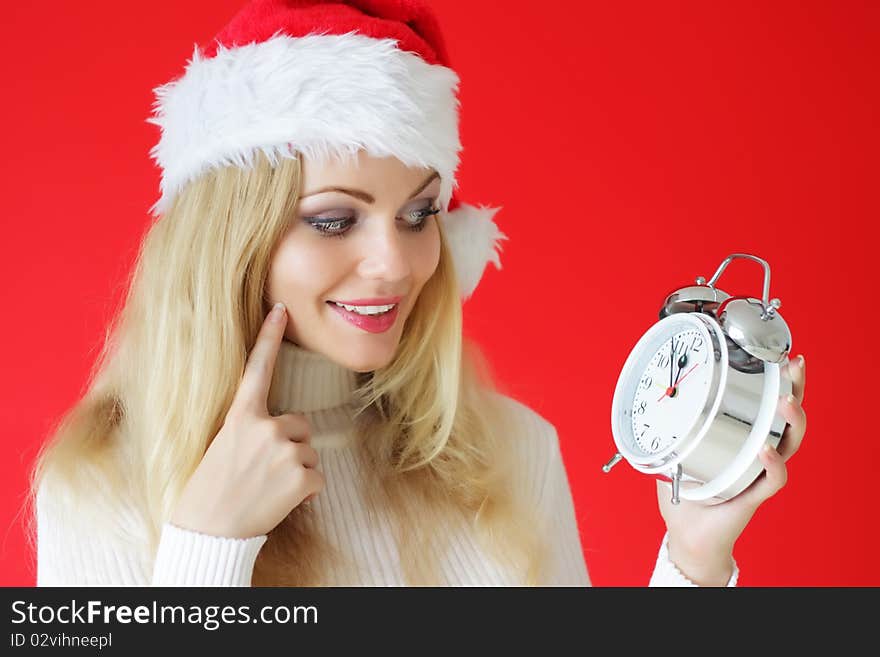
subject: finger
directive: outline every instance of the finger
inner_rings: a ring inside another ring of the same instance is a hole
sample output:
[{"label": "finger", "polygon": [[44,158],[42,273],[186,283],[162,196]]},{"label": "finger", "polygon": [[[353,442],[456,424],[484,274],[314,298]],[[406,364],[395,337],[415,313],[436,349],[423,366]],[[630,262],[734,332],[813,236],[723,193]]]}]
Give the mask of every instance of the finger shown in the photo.
[{"label": "finger", "polygon": [[790,360],[788,364],[788,372],[792,387],[791,393],[802,405],[805,392],[805,360],[801,353],[797,358]]},{"label": "finger", "polygon": [[796,400],[781,399],[779,405],[779,409],[788,424],[783,433],[777,449],[785,462],[800,448],[806,429],[806,414],[804,410]]},{"label": "finger", "polygon": [[783,458],[772,445],[769,444],[759,452],[759,457],[766,470],[744,491],[738,496],[740,503],[755,508],[778,492],[787,482],[787,469]]},{"label": "finger", "polygon": [[268,313],[258,334],[254,345],[248,357],[244,372],[232,406],[245,406],[253,410],[266,411],[268,396],[278,352],[284,335],[287,321],[287,314],[284,305],[279,303]]},{"label": "finger", "polygon": [[280,425],[282,433],[287,440],[295,442],[311,443],[311,426],[309,421],[303,414],[290,413],[286,413],[272,418],[272,420]]},{"label": "finger", "polygon": [[304,443],[293,443],[292,446],[295,460],[307,468],[316,468],[319,462],[319,456],[317,451],[309,445]]},{"label": "finger", "polygon": [[323,490],[325,483],[323,474],[319,470],[312,468],[304,470],[304,483],[307,493],[307,497],[313,497]]}]

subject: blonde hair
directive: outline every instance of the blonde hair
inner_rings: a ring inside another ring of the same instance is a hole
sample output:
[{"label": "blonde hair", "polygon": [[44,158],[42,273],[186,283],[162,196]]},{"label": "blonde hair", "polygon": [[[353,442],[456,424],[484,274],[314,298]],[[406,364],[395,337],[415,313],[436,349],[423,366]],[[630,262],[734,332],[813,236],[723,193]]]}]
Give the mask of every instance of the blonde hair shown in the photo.
[{"label": "blonde hair", "polygon": [[[156,552],[162,524],[168,520],[183,488],[222,425],[268,307],[264,292],[273,250],[295,212],[300,186],[300,159],[291,158],[272,163],[258,151],[251,168],[227,167],[209,172],[188,185],[144,236],[122,306],[112,320],[82,398],[65,414],[39,454],[31,474],[29,500],[34,501],[40,486],[61,487],[84,521]],[[369,507],[389,509],[395,518],[404,579],[411,585],[439,583],[434,553],[444,536],[443,523],[456,519],[471,523],[485,549],[527,584],[538,583],[546,549],[536,531],[535,511],[520,498],[512,478],[510,439],[516,428],[509,427],[487,363],[477,346],[463,339],[461,305],[453,263],[441,227],[441,253],[438,268],[424,286],[405,326],[398,352],[387,367],[357,376],[359,450],[367,465]],[[339,558],[316,529],[309,505],[299,505],[271,532],[256,561],[252,585],[319,585]],[[139,523],[119,523],[135,509]],[[130,531],[131,527],[147,527],[146,536]]]}]

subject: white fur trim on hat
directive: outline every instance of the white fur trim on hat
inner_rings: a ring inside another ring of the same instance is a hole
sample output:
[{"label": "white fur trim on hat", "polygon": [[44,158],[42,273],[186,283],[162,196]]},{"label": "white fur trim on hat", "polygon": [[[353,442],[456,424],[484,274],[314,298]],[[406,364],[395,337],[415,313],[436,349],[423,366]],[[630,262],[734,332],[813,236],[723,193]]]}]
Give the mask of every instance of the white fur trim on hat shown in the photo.
[{"label": "white fur trim on hat", "polygon": [[155,89],[154,116],[146,120],[161,127],[161,138],[150,154],[162,169],[161,197],[152,209],[155,215],[165,212],[181,187],[211,168],[232,164],[243,167],[251,164],[255,149],[261,149],[274,165],[277,157],[295,157],[296,151],[315,161],[326,161],[331,154],[345,159],[361,148],[378,157],[394,156],[408,166],[431,167],[441,175],[441,202],[445,208],[456,185],[454,175],[459,162],[457,74],[448,67],[428,64],[419,55],[399,50],[394,39],[377,39],[352,32],[340,35],[311,35],[295,38],[281,33],[267,40],[227,49],[220,44],[216,56],[204,60],[197,45],[182,77]]}]

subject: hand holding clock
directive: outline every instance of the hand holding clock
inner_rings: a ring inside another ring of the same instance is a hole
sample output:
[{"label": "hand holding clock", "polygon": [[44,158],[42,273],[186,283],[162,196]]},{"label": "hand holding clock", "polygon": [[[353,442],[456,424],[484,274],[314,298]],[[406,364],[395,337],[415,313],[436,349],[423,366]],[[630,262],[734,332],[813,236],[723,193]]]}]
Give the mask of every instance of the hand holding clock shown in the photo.
[{"label": "hand holding clock", "polygon": [[669,482],[657,481],[658,504],[669,535],[669,557],[685,575],[697,584],[725,586],[731,576],[733,567],[732,555],[734,545],[759,506],[775,494],[787,483],[786,462],[800,447],[806,428],[806,415],[801,405],[804,397],[805,381],[804,357],[800,355],[788,363],[792,387],[792,400],[780,399],[779,411],[788,422],[777,449],[772,448],[761,450],[760,459],[766,469],[752,484],[736,497],[717,505],[707,505],[685,500],[676,505],[671,504]]}]

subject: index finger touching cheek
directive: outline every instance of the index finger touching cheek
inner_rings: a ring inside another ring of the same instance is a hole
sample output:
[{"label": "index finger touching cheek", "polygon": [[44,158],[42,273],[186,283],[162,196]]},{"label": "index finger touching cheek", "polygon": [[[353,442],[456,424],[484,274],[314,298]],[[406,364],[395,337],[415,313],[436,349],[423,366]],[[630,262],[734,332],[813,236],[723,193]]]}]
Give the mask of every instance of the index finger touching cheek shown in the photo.
[{"label": "index finger touching cheek", "polygon": [[234,403],[248,406],[252,409],[267,412],[267,400],[276,361],[287,323],[287,313],[284,304],[278,302],[264,320],[248,358],[239,388]]}]

